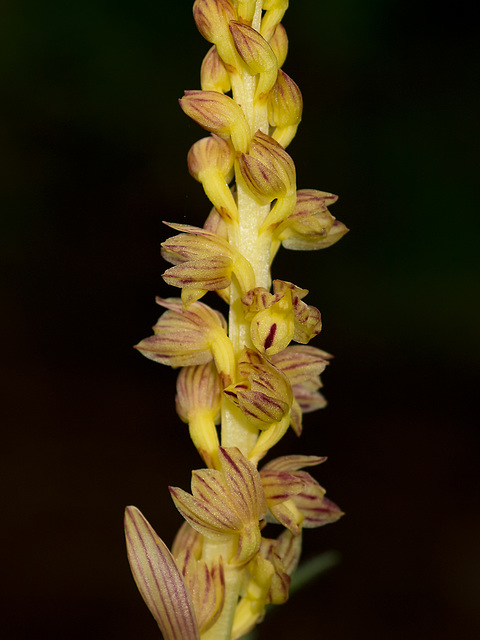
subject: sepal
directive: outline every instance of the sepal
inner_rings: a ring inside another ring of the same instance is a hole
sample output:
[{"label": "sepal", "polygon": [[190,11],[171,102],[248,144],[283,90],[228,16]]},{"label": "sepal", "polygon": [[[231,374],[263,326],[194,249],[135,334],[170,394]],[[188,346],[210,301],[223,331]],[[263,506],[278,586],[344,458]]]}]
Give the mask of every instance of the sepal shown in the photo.
[{"label": "sepal", "polygon": [[[251,338],[256,348],[263,353],[272,356],[286,348],[291,339],[304,344],[320,333],[322,325],[320,312],[317,308],[306,304],[301,299],[307,295],[308,290],[297,287],[291,283],[279,280],[273,280],[273,287],[274,293],[270,294],[266,289],[259,287],[248,292],[242,299],[242,303],[245,309],[245,316],[247,320],[251,320]],[[283,328],[281,322],[285,322]]]},{"label": "sepal", "polygon": [[214,91],[186,91],[184,97],[179,100],[182,110],[203,128],[222,137],[231,137],[232,143],[236,150],[240,152],[246,152],[251,138],[250,130],[242,109],[233,99],[221,93]]},{"label": "sepal", "polygon": [[289,382],[285,375],[260,354],[249,348],[245,348],[238,358],[238,376],[239,382],[224,389],[224,393],[234,404],[240,408],[250,422],[258,428],[263,430],[267,429],[274,423],[279,423],[289,414],[293,395]]},{"label": "sepal", "polygon": [[249,72],[253,75],[259,74],[259,77],[255,93],[255,101],[265,102],[276,81],[277,77],[278,64],[276,56],[269,44],[256,30],[249,26],[240,22],[231,21],[229,26],[237,51],[245,64]]},{"label": "sepal", "polygon": [[269,95],[268,102],[268,117],[270,125],[276,127],[272,136],[279,144],[286,148],[295,135],[302,116],[303,106],[303,102],[302,95],[298,86],[288,75],[279,69],[275,85]]},{"label": "sepal", "polygon": [[280,22],[277,26],[273,35],[269,42],[270,45],[275,54],[277,59],[278,66],[280,69],[283,65],[287,56],[288,50],[288,39],[285,28]]},{"label": "sepal", "polygon": [[246,588],[246,593],[240,600],[236,608],[232,632],[232,639],[234,640],[242,637],[247,633],[259,622],[263,619],[266,605],[275,570],[273,564],[259,553],[252,560],[247,567],[249,578]]},{"label": "sepal", "polygon": [[219,54],[225,65],[230,73],[236,73],[238,61],[237,54],[228,27],[229,21],[237,19],[237,14],[235,8],[230,0],[195,0],[193,8],[193,15],[198,29],[205,39],[215,45]]},{"label": "sepal", "polygon": [[268,42],[273,35],[277,26],[281,21],[289,4],[289,0],[264,0],[262,7],[265,12],[261,24],[261,29],[260,31],[263,36]]},{"label": "sepal", "polygon": [[204,469],[192,472],[192,495],[176,487],[170,487],[171,494],[177,508],[191,526],[207,538],[232,542],[232,552],[228,562],[235,564],[245,564],[257,553],[260,543],[260,535],[259,522],[266,513],[266,505],[259,474],[254,465],[235,447],[219,449],[220,470]]},{"label": "sepal", "polygon": [[227,93],[231,88],[231,84],[230,77],[221,58],[218,53],[215,44],[209,50],[203,60],[200,73],[201,87],[203,91],[214,91],[222,93]]},{"label": "sepal", "polygon": [[[336,521],[344,514],[335,504],[325,497],[325,491],[311,475],[301,469],[307,466],[314,466],[324,462],[327,458],[312,456],[298,456],[281,457],[266,464],[260,472],[263,484],[265,478],[266,482],[263,486],[270,511],[276,520],[285,526],[295,535],[299,535],[301,527],[314,528]],[[275,495],[279,495],[281,482],[286,476],[290,476],[290,483],[295,479],[304,484],[299,491],[289,491],[289,484],[284,479],[286,500],[282,501],[268,499],[275,491],[275,478],[278,478],[278,486]],[[297,517],[298,513],[301,517],[300,523]]]},{"label": "sepal", "polygon": [[176,265],[163,273],[163,277],[170,285],[186,288],[192,288],[198,290],[222,290],[229,286],[232,274],[236,276],[242,294],[247,291],[255,284],[255,277],[253,269],[248,260],[222,237],[204,228],[199,228],[190,225],[167,223],[171,227],[183,233],[173,237],[162,243],[162,257]]},{"label": "sepal", "polygon": [[203,633],[217,621],[223,608],[225,597],[225,587],[224,564],[221,556],[208,563],[202,559],[204,537],[190,526],[187,522],[184,522],[177,533],[172,546],[172,554],[190,592],[200,632]]},{"label": "sepal", "polygon": [[295,191],[296,177],[295,166],[292,159],[277,141],[258,130],[252,138],[248,154],[244,153],[239,157],[239,164],[243,179],[250,190],[261,204],[267,204],[277,198],[283,198],[290,195]]},{"label": "sepal", "polygon": [[184,308],[181,300],[173,298],[166,299],[156,298],[157,303],[167,309],[154,326],[154,335],[141,341],[136,347],[144,356],[157,362],[175,367],[206,364],[213,358],[224,385],[229,384],[233,378],[235,359],[232,345],[226,333],[226,321],[220,313],[199,302],[194,302],[188,309]]},{"label": "sepal", "polygon": [[285,219],[275,230],[275,236],[285,248],[296,250],[316,250],[326,248],[334,244],[344,236],[348,231],[347,227],[332,216],[327,207],[336,202],[338,197],[333,194],[311,189],[297,190],[297,198],[295,207],[290,216]]},{"label": "sepal", "polygon": [[208,467],[212,468],[218,466],[218,454],[219,440],[215,425],[220,419],[221,395],[221,382],[213,362],[202,365],[191,366],[182,368],[177,378],[176,410],[180,418],[189,425],[189,432],[193,443]]},{"label": "sepal", "polygon": [[200,636],[191,596],[172,555],[151,526],[137,508],[130,506],[125,510],[125,531],[128,557],[133,576],[141,594],[161,630],[165,640],[200,640]]},{"label": "sepal", "polygon": [[203,174],[214,171],[221,175],[227,184],[233,179],[233,168],[235,157],[235,153],[229,142],[213,134],[209,137],[203,138],[194,143],[190,149],[187,158],[188,169],[191,175],[201,183]]}]

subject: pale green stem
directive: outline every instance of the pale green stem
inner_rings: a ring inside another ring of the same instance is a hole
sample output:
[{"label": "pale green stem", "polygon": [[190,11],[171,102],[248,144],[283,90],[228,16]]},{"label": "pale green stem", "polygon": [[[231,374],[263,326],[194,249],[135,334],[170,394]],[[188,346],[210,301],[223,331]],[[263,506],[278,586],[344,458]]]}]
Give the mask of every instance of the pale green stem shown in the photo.
[{"label": "pale green stem", "polygon": [[[271,239],[267,233],[259,237],[259,229],[269,210],[269,205],[261,206],[245,185],[237,165],[236,170],[236,184],[239,221],[229,236],[230,243],[251,263],[255,276],[255,284],[266,288],[270,287],[270,249]],[[253,448],[258,436],[258,430],[251,425],[242,412],[225,398],[222,403],[222,416],[221,439],[222,446],[237,446],[246,456]],[[234,616],[242,584],[243,571],[227,564],[226,571],[226,599],[220,618],[211,629],[201,636],[203,640],[230,640]],[[254,101],[256,78],[245,72],[232,81],[232,91],[234,100],[242,107],[253,135],[259,129],[268,134],[268,123],[265,109],[254,109]],[[236,282],[232,280],[229,319],[229,335],[237,357],[244,346],[251,346],[249,326],[244,319],[240,300],[241,294]],[[229,556],[227,546],[222,551],[218,544],[205,540],[203,554],[204,560],[222,554],[225,561]],[[252,26],[259,31],[261,18],[261,2],[257,2]]]},{"label": "pale green stem", "polygon": [[[269,205],[261,206],[244,183],[237,163],[236,170],[236,186],[239,223],[233,226],[229,238],[230,243],[251,263],[255,276],[255,284],[266,288],[270,287],[270,251],[271,239],[268,234],[259,235],[259,229],[269,210]],[[225,399],[222,405],[222,427],[221,440],[223,446],[237,446],[244,454],[248,454],[254,446],[258,433],[250,424],[243,414],[235,408],[229,400]],[[237,104],[241,105],[252,133],[260,129],[264,132],[268,132],[268,123],[265,109],[254,109],[254,98],[257,78],[244,71],[233,84],[233,97]],[[250,337],[249,323],[245,322],[240,299],[241,294],[237,285],[233,280],[231,290],[229,320],[229,335],[237,357],[244,346],[252,346]],[[254,29],[260,30],[261,12],[261,2],[257,2],[254,19],[252,25]]]}]

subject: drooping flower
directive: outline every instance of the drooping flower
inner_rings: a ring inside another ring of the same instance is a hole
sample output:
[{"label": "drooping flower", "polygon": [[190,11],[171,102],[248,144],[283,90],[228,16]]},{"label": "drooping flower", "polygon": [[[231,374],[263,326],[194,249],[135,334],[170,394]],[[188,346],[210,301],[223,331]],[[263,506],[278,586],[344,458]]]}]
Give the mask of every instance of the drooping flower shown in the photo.
[{"label": "drooping flower", "polygon": [[271,356],[284,350],[292,339],[303,344],[307,343],[322,330],[321,317],[319,310],[315,307],[306,304],[301,300],[308,294],[308,290],[297,287],[291,283],[279,280],[273,280],[273,295],[261,286],[249,291],[242,299],[246,319],[251,321],[250,330],[252,342],[261,353]]},{"label": "drooping flower", "polygon": [[275,32],[276,27],[281,21],[289,4],[289,0],[264,0],[262,6],[265,13],[262,19],[260,33],[268,42]]},{"label": "drooping flower", "polygon": [[320,377],[332,356],[326,352],[315,347],[309,346],[291,345],[279,353],[275,354],[271,357],[272,363],[286,375],[290,382],[294,396],[292,407],[292,426],[299,437],[302,431],[302,413],[311,412],[326,406],[326,400],[318,390],[323,386]]},{"label": "drooping flower", "polygon": [[260,354],[251,349],[245,348],[238,359],[238,382],[224,389],[224,393],[235,405],[239,407],[249,420],[259,429],[265,430],[273,423],[278,423],[289,414],[293,396],[289,382],[285,375]]},{"label": "drooping flower", "polygon": [[207,91],[216,91],[222,93],[227,93],[231,88],[231,83],[229,75],[222,60],[219,55],[215,45],[213,45],[207,53],[202,63],[200,77],[202,90]]},{"label": "drooping flower", "polygon": [[208,564],[202,557],[204,537],[194,529],[185,521],[177,534],[172,547],[172,553],[175,558],[176,563],[184,579],[186,587],[190,593],[200,633],[207,631],[218,619],[222,611],[225,599],[225,587],[224,564],[222,556],[218,556]]},{"label": "drooping flower", "polygon": [[277,77],[278,63],[275,53],[267,42],[258,31],[247,25],[237,21],[230,21],[229,26],[237,51],[248,69],[252,75],[258,75],[254,100],[258,103],[266,103],[268,96],[274,85]]},{"label": "drooping flower", "polygon": [[293,455],[278,458],[266,464],[260,472],[263,487],[269,510],[268,518],[270,513],[273,518],[291,531],[295,535],[300,535],[302,527],[311,528],[318,527],[338,520],[343,514],[335,504],[325,497],[325,491],[312,476],[305,471],[301,471],[304,467],[315,466],[325,461],[325,457]]},{"label": "drooping flower", "polygon": [[212,361],[202,365],[196,365],[182,368],[177,378],[176,410],[180,418],[189,425],[190,438],[208,467],[214,467],[218,465],[218,451],[219,443],[217,431],[215,425],[220,421],[221,393],[221,381]]},{"label": "drooping flower", "polygon": [[270,125],[275,128],[272,134],[273,139],[286,148],[294,137],[301,119],[303,108],[303,102],[302,95],[298,86],[286,73],[279,69],[276,81],[274,86],[268,97],[268,117]]},{"label": "drooping flower", "polygon": [[220,447],[219,452],[220,470],[212,469],[203,469],[192,472],[191,495],[178,487],[170,487],[170,491],[176,507],[191,526],[207,538],[231,542],[231,556],[225,560],[234,564],[243,564],[249,561],[258,551],[260,544],[260,534],[259,521],[265,516],[266,506],[259,474],[255,466],[235,447]]},{"label": "drooping flower", "polygon": [[301,535],[294,536],[289,530],[285,530],[277,539],[270,539],[262,538],[259,552],[246,568],[248,576],[244,590],[244,594],[237,605],[232,632],[232,638],[241,638],[264,618],[266,604],[281,604],[287,601],[289,595],[290,577],[297,566],[301,551],[302,541]]},{"label": "drooping flower", "polygon": [[175,265],[164,272],[163,277],[168,284],[182,288],[182,300],[187,306],[199,298],[207,291],[220,291],[227,288],[230,284],[232,274],[235,276],[241,291],[246,292],[255,282],[254,272],[249,262],[222,237],[208,230],[189,225],[167,223],[171,227],[183,233],[170,238],[162,244],[162,256],[167,260]]},{"label": "drooping flower", "polygon": [[213,359],[224,384],[229,384],[233,379],[235,363],[235,358],[232,345],[226,333],[226,321],[220,313],[211,309],[206,305],[200,302],[193,302],[188,309],[184,309],[181,300],[173,298],[166,299],[156,298],[157,303],[167,309],[153,328],[154,335],[141,341],[136,347],[144,356],[157,362],[175,367],[205,364]]},{"label": "drooping flower", "polygon": [[232,39],[228,26],[230,21],[237,19],[237,14],[231,0],[195,0],[193,8],[193,14],[198,29],[205,39],[215,45],[222,60],[231,76],[238,73],[240,65],[237,52]]},{"label": "drooping flower", "polygon": [[265,205],[276,199],[276,203],[271,209],[259,230],[259,234],[266,231],[274,224],[278,224],[289,216],[295,207],[296,199],[296,175],[295,166],[292,159],[285,150],[276,140],[260,131],[257,131],[251,140],[248,152],[242,153],[239,158],[239,167],[245,184],[260,204]]},{"label": "drooping flower", "polygon": [[275,230],[274,238],[286,248],[296,250],[316,250],[326,248],[332,245],[342,238],[348,231],[347,227],[331,215],[327,207],[337,201],[338,196],[328,193],[311,189],[297,190],[297,198],[295,207],[291,213]]},{"label": "drooping flower", "polygon": [[246,152],[249,146],[251,135],[250,129],[242,109],[232,98],[216,91],[196,91],[186,91],[184,97],[180,99],[180,105],[185,113],[206,130],[225,138],[230,137],[234,148],[240,152]]},{"label": "drooping flower", "polygon": [[207,196],[219,213],[227,220],[231,222],[238,219],[238,210],[231,191],[228,185],[233,177],[233,169],[235,154],[231,144],[225,140],[213,134],[211,136],[201,139],[192,145],[187,157],[187,162],[190,174],[201,183]]}]

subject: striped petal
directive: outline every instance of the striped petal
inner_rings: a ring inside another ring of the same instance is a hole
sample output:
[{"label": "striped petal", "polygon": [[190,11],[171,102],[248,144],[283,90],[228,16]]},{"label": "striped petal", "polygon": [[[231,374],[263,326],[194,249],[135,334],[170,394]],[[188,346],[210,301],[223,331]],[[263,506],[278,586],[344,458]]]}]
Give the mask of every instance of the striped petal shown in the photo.
[{"label": "striped petal", "polygon": [[223,561],[221,556],[213,561],[210,567],[205,561],[198,559],[186,548],[176,560],[177,564],[180,568],[188,589],[191,594],[194,608],[200,632],[203,633],[211,627],[218,619],[222,611],[225,599],[225,582]]},{"label": "striped petal", "polygon": [[209,538],[223,540],[227,539],[236,531],[240,529],[242,525],[237,513],[230,506],[231,499],[220,473],[214,470],[201,470],[192,473],[192,492],[196,493],[194,496],[177,487],[170,487],[170,491],[176,507],[193,528]]},{"label": "striped petal", "polygon": [[293,472],[306,467],[315,466],[324,462],[328,459],[324,456],[288,455],[286,456],[282,456],[271,461],[263,466],[261,473],[262,477],[266,470],[271,470]]},{"label": "striped petal", "polygon": [[291,473],[269,469],[262,469],[261,474],[262,484],[267,502],[269,506],[275,505],[283,502],[302,491],[304,484],[304,480]]},{"label": "striped petal", "polygon": [[128,558],[135,582],[144,600],[155,619],[163,635],[165,640],[200,640],[198,625],[195,616],[192,600],[181,574],[172,555],[139,510],[131,506],[126,508],[125,517],[125,529]]},{"label": "striped petal", "polygon": [[219,455],[221,466],[223,472],[231,494],[234,498],[237,511],[244,522],[252,521],[257,522],[262,519],[267,509],[260,476],[255,466],[235,447],[220,448]]},{"label": "striped petal", "polygon": [[274,355],[271,358],[272,363],[286,374],[292,385],[298,385],[310,380],[314,379],[323,372],[332,356],[326,352],[315,347],[309,346],[292,345],[283,350],[282,352]]},{"label": "striped petal", "polygon": [[344,514],[336,504],[324,497],[325,491],[322,487],[313,481],[317,486],[313,484],[307,485],[307,488],[299,494],[295,496],[292,500],[297,508],[304,516],[303,527],[310,528],[316,528],[336,521]]}]

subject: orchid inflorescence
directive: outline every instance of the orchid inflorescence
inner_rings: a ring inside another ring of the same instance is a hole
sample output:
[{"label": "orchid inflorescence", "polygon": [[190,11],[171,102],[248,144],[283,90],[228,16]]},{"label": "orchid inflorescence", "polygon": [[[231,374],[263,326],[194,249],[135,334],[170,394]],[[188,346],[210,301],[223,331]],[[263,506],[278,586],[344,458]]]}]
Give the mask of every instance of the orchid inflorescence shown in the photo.
[{"label": "orchid inflorescence", "polygon": [[[201,90],[187,91],[180,101],[182,110],[211,134],[195,143],[188,153],[188,170],[202,185],[213,207],[203,227],[166,223],[178,233],[162,244],[162,256],[173,265],[162,276],[167,283],[182,290],[179,298],[156,299],[165,310],[153,328],[154,333],[135,347],[149,359],[178,368],[176,409],[206,467],[192,472],[191,493],[177,487],[169,487],[173,501],[184,519],[170,552],[137,508],[126,508],[125,525],[129,562],[139,590],[167,640],[233,640],[242,637],[264,618],[266,606],[287,601],[291,576],[299,563],[303,528],[318,527],[337,520],[343,512],[325,496],[325,491],[305,469],[322,463],[326,458],[312,455],[289,455],[271,460],[258,470],[258,463],[291,427],[299,437],[302,431],[302,414],[324,407],[320,376],[332,356],[308,344],[322,329],[320,310],[304,301],[308,291],[288,281],[271,280],[271,263],[280,246],[295,250],[323,249],[337,242],[348,230],[327,209],[338,198],[332,194],[310,189],[297,190],[295,164],[285,149],[294,137],[302,115],[302,97],[297,84],[280,68],[287,56],[288,40],[281,22],[289,0],[196,0],[192,9],[200,33],[212,44],[201,65]],[[228,323],[223,315],[199,300],[213,290],[229,307]],[[267,522],[282,526],[282,532],[273,539],[262,535]]]}]

